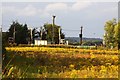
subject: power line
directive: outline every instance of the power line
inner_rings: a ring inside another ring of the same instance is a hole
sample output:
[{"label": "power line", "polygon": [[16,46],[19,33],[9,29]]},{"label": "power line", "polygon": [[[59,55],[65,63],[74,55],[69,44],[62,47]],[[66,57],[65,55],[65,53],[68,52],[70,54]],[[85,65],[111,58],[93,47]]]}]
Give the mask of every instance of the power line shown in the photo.
[{"label": "power line", "polygon": [[74,31],[72,32],[77,31],[79,32],[79,30],[75,30],[65,29],[61,29],[64,31]]}]

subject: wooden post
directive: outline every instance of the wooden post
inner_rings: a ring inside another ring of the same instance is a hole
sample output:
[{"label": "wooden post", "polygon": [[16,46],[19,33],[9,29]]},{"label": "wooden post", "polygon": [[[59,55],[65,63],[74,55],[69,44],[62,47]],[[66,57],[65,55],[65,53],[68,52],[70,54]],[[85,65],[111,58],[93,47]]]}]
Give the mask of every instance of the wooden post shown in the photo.
[{"label": "wooden post", "polygon": [[82,31],[83,27],[81,25],[80,36],[80,45],[82,45]]},{"label": "wooden post", "polygon": [[53,15],[53,27],[52,31],[53,31],[52,43],[53,45],[54,43],[54,33],[55,21],[55,17],[57,17]]}]

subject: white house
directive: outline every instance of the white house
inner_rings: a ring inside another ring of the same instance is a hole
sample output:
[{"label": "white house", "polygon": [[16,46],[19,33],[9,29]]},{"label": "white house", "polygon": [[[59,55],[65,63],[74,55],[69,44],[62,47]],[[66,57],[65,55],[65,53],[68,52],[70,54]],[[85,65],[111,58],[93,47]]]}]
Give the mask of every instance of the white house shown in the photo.
[{"label": "white house", "polygon": [[35,45],[47,45],[47,40],[45,40],[35,39]]}]

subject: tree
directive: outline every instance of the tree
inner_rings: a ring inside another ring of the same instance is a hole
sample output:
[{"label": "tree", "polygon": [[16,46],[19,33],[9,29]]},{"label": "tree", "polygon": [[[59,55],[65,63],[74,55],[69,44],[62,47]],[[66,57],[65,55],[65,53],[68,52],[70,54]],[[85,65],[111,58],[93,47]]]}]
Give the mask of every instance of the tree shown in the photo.
[{"label": "tree", "polygon": [[35,38],[39,38],[40,36],[40,32],[36,30],[38,29],[34,28],[32,31],[32,43],[34,43]]},{"label": "tree", "polygon": [[107,47],[110,48],[111,46],[116,47],[119,49],[120,49],[120,19],[117,23],[116,20],[117,19],[112,19],[114,20],[110,20],[106,22],[105,27],[105,31],[104,40]]},{"label": "tree", "polygon": [[47,40],[47,29],[46,31],[44,27],[40,27],[40,36],[41,40]]},{"label": "tree", "polygon": [[115,46],[114,41],[115,43],[115,39],[114,34],[115,33],[114,29],[117,23],[116,24],[116,19],[112,19],[114,20],[110,20],[105,23],[105,28],[104,26],[105,33],[104,38],[106,46],[109,48],[112,46]]},{"label": "tree", "polygon": [[16,21],[13,21],[13,22],[10,27],[9,30],[9,34],[8,32],[9,37],[14,37],[14,42],[18,44],[27,44],[28,43],[27,38],[29,37],[28,32],[27,24],[25,24],[23,25]]},{"label": "tree", "polygon": [[116,25],[114,30],[115,34],[114,32],[115,42],[119,50],[120,48],[120,20],[117,25]]},{"label": "tree", "polygon": [[[58,29],[60,28],[61,30],[60,31],[60,35],[61,39],[64,39],[65,36],[63,32],[62,34],[62,31],[61,26],[55,25],[54,26],[54,27],[52,26],[54,25],[50,24],[46,23],[47,24],[43,24],[45,25],[43,26],[45,30],[43,36],[45,37],[46,35],[46,39],[49,41],[52,41],[52,38],[54,38],[54,41],[57,45],[59,42],[59,33]],[[54,31],[53,33],[53,27],[54,28],[54,30]],[[53,35],[54,35],[54,36],[53,37]]]},{"label": "tree", "polygon": [[21,39],[21,44],[27,44],[28,42],[27,37],[28,39],[29,34],[28,36],[28,31],[27,24],[24,24],[24,26],[22,28],[21,32],[20,32],[22,36],[21,37],[22,41]]}]

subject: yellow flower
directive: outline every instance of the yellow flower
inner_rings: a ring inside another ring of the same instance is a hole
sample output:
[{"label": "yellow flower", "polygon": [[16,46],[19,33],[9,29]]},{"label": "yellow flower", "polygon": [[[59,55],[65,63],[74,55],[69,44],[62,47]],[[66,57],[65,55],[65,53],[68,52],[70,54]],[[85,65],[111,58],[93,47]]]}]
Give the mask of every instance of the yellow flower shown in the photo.
[{"label": "yellow flower", "polygon": [[90,56],[91,54],[91,58],[95,58],[95,56],[91,51]]},{"label": "yellow flower", "polygon": [[74,65],[72,64],[68,66],[71,68],[74,68]]}]

